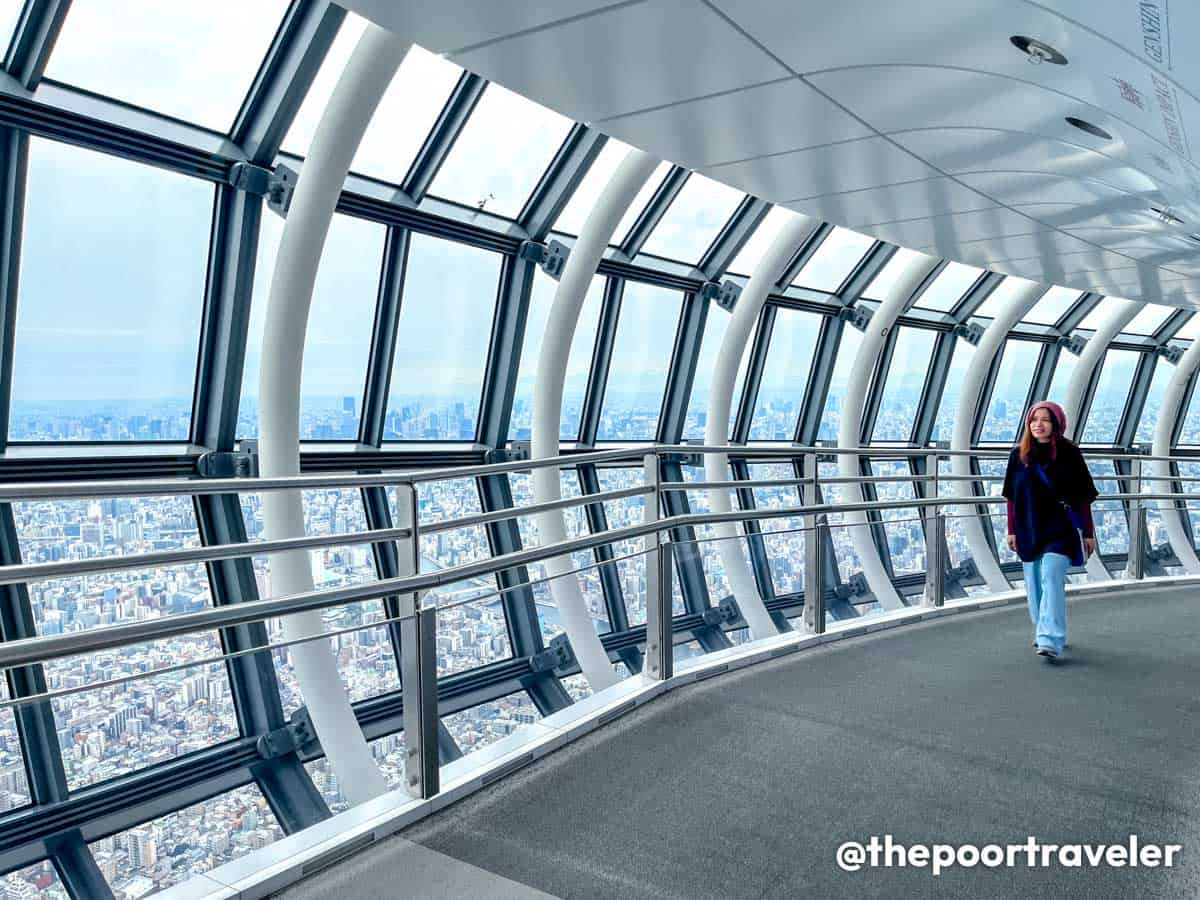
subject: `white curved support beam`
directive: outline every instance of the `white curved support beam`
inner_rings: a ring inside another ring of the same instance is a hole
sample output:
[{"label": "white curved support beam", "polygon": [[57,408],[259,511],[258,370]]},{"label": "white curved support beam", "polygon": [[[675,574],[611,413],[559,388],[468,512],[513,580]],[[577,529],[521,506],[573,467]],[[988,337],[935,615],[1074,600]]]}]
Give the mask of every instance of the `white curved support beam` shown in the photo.
[{"label": "white curved support beam", "polygon": [[[1164,456],[1170,453],[1176,423],[1181,415],[1187,415],[1183,405],[1188,385],[1200,362],[1200,340],[1194,340],[1181,358],[1165,391],[1152,445],[1152,456]],[[1195,550],[1186,511],[1177,510],[1172,501],[1162,499],[1158,503],[1171,547],[1187,574],[1200,574],[1200,559]],[[1154,491],[1164,493],[1172,491],[1169,464],[1161,461],[1151,461],[1149,470],[1157,476],[1154,486]]]},{"label": "white curved support beam", "polygon": [[[356,150],[378,104],[410,46],[412,41],[374,25],[368,25],[337,83],[314,136],[285,221],[267,306],[259,390],[259,460],[261,476],[266,478],[299,474],[299,436],[300,390],[304,346],[314,282],[336,203]],[[351,707],[328,640],[294,644],[290,649],[297,681],[321,745],[350,804],[358,804],[387,792],[387,783],[374,760]],[[304,535],[303,507],[300,491],[266,492],[263,496],[263,514],[266,538],[272,540]],[[270,554],[273,595],[301,594],[314,589],[309,553],[302,550]],[[284,640],[294,641],[323,634],[320,611],[289,615],[282,620]]]},{"label": "white curved support beam", "polygon": [[[562,399],[569,352],[584,299],[603,254],[620,220],[659,162],[641,150],[631,149],[617,169],[591,210],[571,251],[555,293],[538,360],[531,439],[531,457],[535,460],[558,456]],[[546,560],[552,594],[558,609],[561,623],[590,687],[596,692],[619,681],[595,629],[569,555]],[[551,502],[562,497],[559,468],[533,469],[532,479],[536,504]],[[567,540],[564,514],[560,509],[536,515],[540,541],[545,544]],[[654,562],[647,556],[647,566]]]},{"label": "white curved support beam", "polygon": [[[973,427],[982,396],[982,390],[994,360],[1003,347],[1010,331],[1046,291],[1046,286],[1030,282],[1013,295],[1006,307],[998,312],[983,334],[963,378],[962,388],[951,441],[951,451],[970,451]],[[1011,587],[991,549],[981,518],[969,514],[961,519],[965,537],[980,574],[992,592],[1010,591]],[[971,475],[969,457],[951,457],[951,469],[954,475]],[[954,490],[961,497],[974,496],[970,482],[953,482]]]},{"label": "white curved support beam", "polygon": [[[766,299],[779,280],[796,249],[811,235],[819,223],[811,217],[797,213],[787,221],[756,265],[748,283],[738,298],[721,343],[715,365],[708,399],[705,440],[711,446],[729,445],[729,422],[737,375],[742,357]],[[776,634],[778,630],[766,609],[749,566],[742,554],[743,534],[735,523],[718,523],[712,527],[718,539],[716,545],[736,602],[754,640]],[[728,456],[724,454],[706,454],[705,459],[706,480],[713,481],[728,481]],[[707,492],[710,508],[714,513],[733,511],[732,496],[728,489],[712,489]]]},{"label": "white curved support beam", "polygon": [[[1135,317],[1140,308],[1140,304],[1127,300],[1116,300],[1112,308],[1085,347],[1079,359],[1070,381],[1062,405],[1069,425],[1064,435],[1078,444],[1077,436],[1081,439],[1083,434],[1081,416],[1087,391],[1094,377],[1098,377],[1108,347],[1125,326]],[[1099,550],[1085,562],[1090,581],[1112,580],[1112,575],[1103,564]]]},{"label": "white curved support beam", "polygon": [[[860,447],[867,392],[889,334],[914,292],[938,264],[938,259],[918,253],[908,263],[872,316],[857,353],[846,390],[839,429],[838,447],[853,449]],[[844,513],[844,521],[850,525],[848,532],[869,587],[884,610],[904,608],[904,602],[895,588],[873,538],[868,515],[864,510]],[[866,500],[862,484],[843,484],[838,491],[846,504],[862,503]],[[858,456],[840,455],[838,460],[839,470],[843,476],[856,477],[862,474]]]}]

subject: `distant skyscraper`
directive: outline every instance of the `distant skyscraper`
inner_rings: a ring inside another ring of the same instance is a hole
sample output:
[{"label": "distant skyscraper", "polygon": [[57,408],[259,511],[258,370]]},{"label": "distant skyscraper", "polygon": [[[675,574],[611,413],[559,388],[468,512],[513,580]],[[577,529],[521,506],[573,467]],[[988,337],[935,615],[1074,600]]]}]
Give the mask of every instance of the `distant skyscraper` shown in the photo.
[{"label": "distant skyscraper", "polygon": [[352,396],[345,396],[343,399],[343,411],[353,416],[356,414],[356,399]]}]

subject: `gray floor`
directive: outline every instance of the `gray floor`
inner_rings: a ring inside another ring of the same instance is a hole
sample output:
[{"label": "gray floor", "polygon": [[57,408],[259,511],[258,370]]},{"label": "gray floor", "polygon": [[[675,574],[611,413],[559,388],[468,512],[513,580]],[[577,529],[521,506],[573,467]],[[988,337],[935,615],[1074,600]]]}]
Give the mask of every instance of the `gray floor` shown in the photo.
[{"label": "gray floor", "polygon": [[[1033,656],[1025,609],[1011,606],[860,638],[756,667],[674,692],[292,891],[290,897],[394,897],[406,874],[404,849],[409,841],[510,880],[562,898],[969,897],[1127,897],[1195,897],[1200,890],[1200,597],[1143,598],[1128,596],[1069,601],[1069,658],[1052,664]],[[900,843],[1023,843],[1028,835],[1053,843],[1126,843],[1132,832],[1143,842],[1183,844],[1174,868],[953,869],[934,878],[927,869],[881,869],[844,873],[833,864],[837,845],[889,833]],[[432,885],[421,896],[490,896],[486,890],[461,892]]]}]

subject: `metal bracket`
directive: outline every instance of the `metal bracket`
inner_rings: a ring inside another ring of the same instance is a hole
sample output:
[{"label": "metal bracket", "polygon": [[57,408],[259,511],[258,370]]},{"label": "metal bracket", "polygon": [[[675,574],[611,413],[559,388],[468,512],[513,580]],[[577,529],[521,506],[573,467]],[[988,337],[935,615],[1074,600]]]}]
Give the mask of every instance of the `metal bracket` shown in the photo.
[{"label": "metal bracket", "polygon": [[984,328],[977,323],[971,322],[964,322],[957,325],[954,329],[954,334],[966,341],[969,345],[974,346],[978,345],[984,333]]},{"label": "metal bracket", "polygon": [[[661,458],[664,463],[674,463],[684,467],[699,468],[703,466],[703,458],[701,454],[697,453],[680,453],[672,452],[663,454]],[[693,438],[682,441],[683,444],[690,444],[698,446],[704,446],[704,439]]]},{"label": "metal bracket", "polygon": [[196,463],[196,472],[200,477],[209,478],[257,477],[259,473],[259,463],[257,451],[257,441],[243,440],[239,451],[208,451],[198,457]]},{"label": "metal bracket", "polygon": [[840,319],[846,322],[860,332],[865,332],[872,318],[872,311],[866,307],[857,305],[852,307],[844,307],[839,310],[838,315]]},{"label": "metal bracket", "polygon": [[851,575],[847,583],[848,588],[853,596],[864,596],[870,592],[868,581],[863,573],[859,572]]},{"label": "metal bracket", "polygon": [[519,258],[537,263],[541,269],[556,280],[560,279],[571,250],[566,245],[552,238],[546,245],[530,240],[523,241],[518,250]]},{"label": "metal bracket", "polygon": [[697,293],[701,298],[713,301],[722,309],[728,312],[732,312],[742,291],[742,287],[729,279],[721,283],[709,281],[703,284]]},{"label": "metal bracket", "polygon": [[1148,547],[1145,552],[1146,559],[1150,561],[1161,562],[1169,559],[1172,555],[1171,546],[1167,543],[1154,547]]},{"label": "metal bracket", "polygon": [[556,669],[567,669],[574,665],[577,660],[568,638],[564,633],[554,637],[550,642],[548,648],[530,657],[529,663],[531,671],[538,674],[552,671]]},{"label": "metal bracket", "polygon": [[947,582],[952,583],[959,583],[977,577],[979,573],[973,558],[968,557],[961,562],[958,566],[951,568],[947,571]]},{"label": "metal bracket", "polygon": [[486,464],[497,464],[513,462],[527,461],[530,457],[531,444],[528,440],[510,441],[506,447],[489,449],[484,453],[484,460]]},{"label": "metal bracket", "polygon": [[722,621],[726,623],[731,624],[742,618],[742,616],[735,597],[730,596],[721,600],[718,605],[717,610]]},{"label": "metal bracket", "polygon": [[301,707],[291,714],[288,724],[259,736],[256,743],[256,749],[260,757],[267,760],[279,758],[293,752],[301,751],[307,745],[316,741],[316,737],[312,722],[306,707]]},{"label": "metal bracket", "polygon": [[268,207],[277,213],[282,217],[286,217],[298,178],[298,172],[281,163],[273,170],[242,161],[232,164],[229,175],[229,183],[238,190],[266,197]]},{"label": "metal bracket", "polygon": [[1155,353],[1172,364],[1178,364],[1184,352],[1182,348],[1168,344],[1165,344],[1155,349]]},{"label": "metal bracket", "polygon": [[1087,340],[1081,336],[1076,334],[1071,334],[1059,338],[1057,342],[1059,346],[1066,350],[1077,357],[1081,355],[1087,344]]}]

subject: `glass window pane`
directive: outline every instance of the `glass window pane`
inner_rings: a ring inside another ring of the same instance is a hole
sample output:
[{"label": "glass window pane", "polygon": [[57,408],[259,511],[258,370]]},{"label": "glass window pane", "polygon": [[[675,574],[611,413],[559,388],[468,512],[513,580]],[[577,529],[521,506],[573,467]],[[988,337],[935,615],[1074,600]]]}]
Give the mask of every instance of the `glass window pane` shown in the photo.
[{"label": "glass window pane", "polygon": [[[440,608],[438,618],[438,676],[477,667],[490,662],[511,657],[503,608],[499,597],[495,596],[497,584],[494,576],[481,576],[437,587],[425,596]],[[420,571],[425,572],[450,568],[489,557],[490,551],[486,531],[481,524],[421,535]],[[473,479],[459,478],[418,485],[419,520],[422,525],[447,521],[482,512],[479,496]],[[399,521],[396,490],[388,487],[387,492],[394,521]],[[480,597],[478,604],[465,602]]]},{"label": "glass window pane", "polygon": [[1015,441],[1021,423],[1032,378],[1037,366],[1041,345],[1030,341],[1009,340],[1006,344],[988,405],[980,438],[981,441]]},{"label": "glass window pane", "polygon": [[883,301],[911,261],[924,254],[905,248],[899,248],[884,267],[872,280],[863,293],[865,298]]},{"label": "glass window pane", "polygon": [[[530,440],[533,419],[534,391],[540,354],[543,348],[545,331],[558,283],[539,269],[535,273],[510,423],[509,438],[515,440]],[[560,440],[573,440],[578,438],[583,400],[586,389],[606,279],[601,276],[594,276],[582,308],[572,341],[564,384],[562,411],[560,422]]]},{"label": "glass window pane", "polygon": [[[17,731],[14,710],[6,707],[0,713],[0,813],[26,805],[31,799]],[[0,700],[7,700],[11,698],[6,679],[0,679]],[[5,883],[0,879],[0,888]]]},{"label": "glass window pane", "polygon": [[0,0],[0,40],[5,48],[10,44],[24,4],[24,0]]},{"label": "glass window pane", "polygon": [[[369,742],[369,747],[373,758],[381,770],[390,789],[402,789],[406,787],[404,780],[407,753],[403,732],[397,732]],[[337,813],[347,810],[351,805],[343,793],[326,757],[322,756],[305,764],[305,768],[332,812]]]},{"label": "glass window pane", "polygon": [[1078,299],[1081,295],[1080,291],[1059,286],[1052,286],[1034,305],[1028,313],[1023,317],[1023,321],[1050,326],[1055,325]]},{"label": "glass window pane", "polygon": [[1116,439],[1140,355],[1137,351],[1114,349],[1108,349],[1103,363],[1085,425],[1082,440],[1086,442],[1110,443]]},{"label": "glass window pane", "polygon": [[454,738],[461,750],[466,754],[479,750],[500,739],[516,733],[540,720],[541,716],[525,691],[518,691],[505,697],[456,713],[446,715],[441,718],[442,723]]},{"label": "glass window pane", "polygon": [[[804,521],[798,517],[780,518],[760,522],[775,596],[794,595],[804,589],[803,568],[805,535],[803,531]],[[799,490],[796,486],[754,488],[753,493],[756,508],[784,508],[802,505]],[[750,478],[759,480],[796,477],[796,472],[790,463],[748,465]]]},{"label": "glass window pane", "polygon": [[157,892],[266,846],[283,837],[283,833],[272,811],[256,785],[248,785],[89,844],[89,848],[117,897],[134,898]]},{"label": "glass window pane", "polygon": [[430,188],[431,194],[512,219],[519,213],[565,138],[572,124],[570,120],[492,82],[487,87]]},{"label": "glass window pane", "polygon": [[[238,729],[224,663],[197,666],[64,695],[52,701],[69,786],[73,790],[237,737]],[[22,557],[27,563],[124,555],[199,546],[199,538],[191,502],[183,496],[145,498],[112,498],[88,501],[26,501],[12,504]],[[39,635],[74,633],[106,626],[203,610],[212,604],[205,567],[192,564],[30,582],[29,595]],[[46,683],[51,691],[80,687],[221,655],[221,645],[214,630],[46,662]]]},{"label": "glass window pane", "polygon": [[875,441],[910,441],[937,334],[926,329],[900,327],[871,439]]},{"label": "glass window pane", "polygon": [[931,441],[950,441],[961,398],[961,390],[964,376],[976,349],[973,345],[962,339],[956,339],[953,351],[937,414],[930,436]]},{"label": "glass window pane", "polygon": [[1200,313],[1194,313],[1185,323],[1176,334],[1174,338],[1185,340],[1193,340],[1200,336]]},{"label": "glass window pane", "polygon": [[783,227],[796,214],[781,206],[773,206],[730,264],[728,272],[748,276],[752,275],[755,266],[767,251]]},{"label": "glass window pane", "polygon": [[678,292],[638,282],[627,282],[624,288],[597,437],[601,440],[652,440],[655,435],[683,298]]},{"label": "glass window pane", "polygon": [[[356,630],[332,636],[326,645],[334,652],[342,682],[352,702],[399,689],[399,679],[387,628],[382,625],[368,627],[386,617],[381,599],[373,599],[324,610],[321,618],[326,631]],[[306,536],[333,535],[366,531],[367,524],[360,491],[352,489],[305,490],[301,493]],[[309,550],[309,557],[315,589],[320,590],[375,581],[377,574],[370,545],[361,543]],[[272,651],[284,712],[289,715],[305,703],[295,675],[292,648],[286,647]],[[249,540],[265,539],[261,495],[245,493],[239,496]],[[252,559],[260,597],[273,596],[271,558],[259,555]],[[281,619],[268,619],[266,625],[272,643],[285,641]]]},{"label": "glass window pane", "polygon": [[[599,196],[612,177],[621,162],[632,148],[619,140],[610,137],[552,226],[555,231],[577,236]],[[628,226],[623,229],[619,227],[614,236],[614,240],[622,235]],[[655,186],[662,180],[651,177],[648,182]],[[665,174],[664,164],[660,164],[659,171]]]},{"label": "glass window pane", "polygon": [[[545,580],[550,574],[544,563],[539,562],[528,565],[530,577],[534,582],[531,586],[543,641],[548,644],[556,636],[563,633],[558,605],[554,598],[552,585]],[[575,578],[581,590],[594,630],[599,634],[611,632],[612,628],[605,601],[599,570],[592,568],[567,577]],[[523,473],[511,473],[509,478],[514,504],[518,507],[526,507],[535,502],[531,476]],[[583,507],[563,510],[568,538],[572,539],[590,534]],[[529,548],[545,545],[536,522],[532,516],[523,516],[518,519],[522,547]],[[582,495],[577,474],[574,470],[563,470],[560,474],[560,492],[563,497],[576,497]],[[576,569],[582,569],[597,562],[592,551],[577,551],[571,554]]]},{"label": "glass window pane", "polygon": [[849,378],[862,342],[862,334],[851,326],[845,325],[842,330],[837,356],[824,405],[817,439],[823,440],[838,441],[842,407]]},{"label": "glass window pane", "polygon": [[696,263],[729,220],[744,196],[742,192],[696,173],[692,173],[643,246],[643,252],[674,260]]},{"label": "glass window pane", "polygon": [[[914,508],[896,508],[883,511],[881,515],[894,574],[903,575],[923,572],[925,568],[925,545],[924,534],[918,510]],[[879,482],[875,485],[877,498],[882,501],[899,501],[916,499],[912,481]],[[871,460],[870,475],[893,478],[903,478],[912,475],[909,464],[902,460]]]},{"label": "glass window pane", "polygon": [[[413,44],[376,110],[351,163],[351,171],[395,184],[402,182],[462,74],[458,66]],[[337,81],[365,28],[366,20],[349,11],[282,145],[285,151],[302,156],[307,155],[316,129]]]},{"label": "glass window pane", "polygon": [[1004,279],[988,296],[972,315],[990,318],[1007,309],[1016,296],[1028,288],[1031,283],[1027,280],[1010,276]]},{"label": "glass window pane", "polygon": [[38,900],[68,900],[70,895],[62,884],[55,868],[49,860],[43,860],[24,869],[8,873],[0,878],[0,896],[7,898],[38,898]]},{"label": "glass window pane", "polygon": [[1079,357],[1069,352],[1064,348],[1059,352],[1048,394],[1045,398],[1034,398],[1055,400],[1061,404],[1065,399],[1070,382],[1078,365]]},{"label": "glass window pane", "polygon": [[1175,312],[1175,308],[1151,303],[1147,303],[1134,317],[1132,321],[1123,329],[1124,333],[1140,335],[1153,335],[1167,318]]},{"label": "glass window pane", "polygon": [[832,293],[837,292],[851,273],[874,243],[874,238],[838,226],[828,235],[793,281],[794,285]]},{"label": "glass window pane", "polygon": [[[630,231],[655,194],[675,166],[664,160],[655,170],[640,190],[626,211],[614,232],[612,241],[614,245],[622,244],[629,235]],[[582,212],[586,215],[587,209]]]},{"label": "glass window pane", "polygon": [[792,441],[808,380],[821,323],[820,316],[780,307],[776,314],[748,437],[753,440]]},{"label": "glass window pane", "polygon": [[125,0],[117,7],[105,0],[81,0],[73,2],[49,60],[47,77],[223,132],[229,130],[288,6],[287,0],[263,0],[253,3],[225,0],[209,3],[165,3],[160,0]]},{"label": "glass window pane", "polygon": [[501,265],[499,254],[419,234],[412,234],[409,251],[384,431],[384,439],[427,440],[474,440]]},{"label": "glass window pane", "polygon": [[[683,438],[704,438],[706,431],[708,404],[716,361],[730,321],[731,315],[714,304],[710,304],[707,316],[683,432]],[[744,387],[745,376],[753,344],[755,332],[753,330],[744,348],[734,385],[727,434],[731,434]]]},{"label": "glass window pane", "polygon": [[948,312],[955,306],[983,274],[983,270],[957,262],[950,262],[934,281],[918,298],[914,306]]},{"label": "glass window pane", "polygon": [[202,181],[35,137],[31,138],[17,314],[10,439],[21,441],[187,440],[204,291],[213,188]]},{"label": "glass window pane", "polygon": [[1135,436],[1135,441],[1148,444],[1152,442],[1159,418],[1165,391],[1175,371],[1175,366],[1161,356],[1156,362],[1155,367]]},{"label": "glass window pane", "polygon": [[[386,229],[382,225],[339,214],[333,217],[314,287],[306,334],[301,384],[300,437],[306,440],[351,440],[357,438],[369,351],[377,302],[378,286]],[[264,213],[255,276],[237,433],[242,437],[258,436],[258,395],[264,334],[270,292],[284,221],[270,213]]]},{"label": "glass window pane", "polygon": [[[644,556],[637,555],[624,559],[618,557],[641,553],[640,541],[634,540],[612,545],[614,555],[619,558],[616,562],[623,600],[631,626],[644,625],[646,621],[646,562]],[[610,529],[619,529],[642,523],[644,518],[644,498],[640,496],[604,502],[607,523]],[[596,470],[600,491],[605,492],[643,485],[645,481],[643,469],[623,467],[615,468],[601,467]],[[676,615],[683,614],[684,608],[678,578],[673,580],[673,610]],[[684,467],[684,478],[688,480],[689,469]],[[711,543],[701,547],[714,547]]]},{"label": "glass window pane", "polygon": [[1103,324],[1110,314],[1117,301],[1114,297],[1103,297],[1091,310],[1077,327],[1080,329],[1095,330]]},{"label": "glass window pane", "polygon": [[[1194,446],[1200,444],[1200,391],[1193,391],[1187,412],[1177,440],[1178,445]],[[1200,475],[1200,471],[1195,474]]]}]

